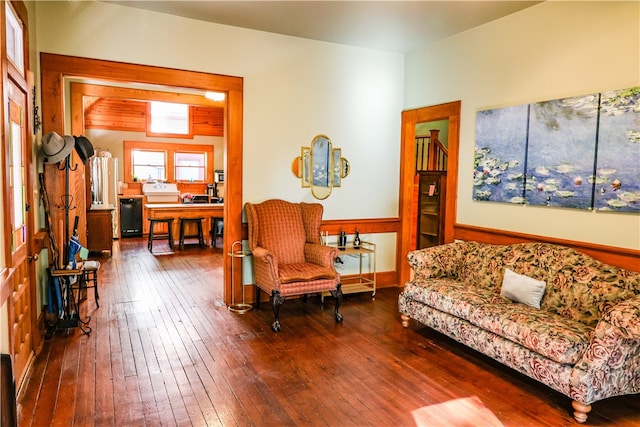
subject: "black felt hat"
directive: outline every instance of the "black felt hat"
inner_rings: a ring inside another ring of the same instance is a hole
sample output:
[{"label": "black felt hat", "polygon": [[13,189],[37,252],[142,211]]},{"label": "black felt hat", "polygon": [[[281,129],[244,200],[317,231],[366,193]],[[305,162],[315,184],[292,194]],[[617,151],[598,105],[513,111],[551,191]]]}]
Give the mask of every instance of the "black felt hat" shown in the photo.
[{"label": "black felt hat", "polygon": [[94,148],[91,142],[86,137],[82,136],[74,136],[75,140],[75,148],[82,162],[86,164],[90,157],[92,157],[95,153]]}]

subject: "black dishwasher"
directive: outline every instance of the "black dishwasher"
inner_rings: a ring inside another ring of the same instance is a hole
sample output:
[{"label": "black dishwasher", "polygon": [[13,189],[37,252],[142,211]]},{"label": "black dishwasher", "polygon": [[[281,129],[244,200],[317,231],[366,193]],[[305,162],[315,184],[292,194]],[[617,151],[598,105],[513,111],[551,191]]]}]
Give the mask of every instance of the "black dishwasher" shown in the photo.
[{"label": "black dishwasher", "polygon": [[136,197],[128,198],[120,198],[120,233],[121,237],[129,237],[142,236],[142,197]]}]

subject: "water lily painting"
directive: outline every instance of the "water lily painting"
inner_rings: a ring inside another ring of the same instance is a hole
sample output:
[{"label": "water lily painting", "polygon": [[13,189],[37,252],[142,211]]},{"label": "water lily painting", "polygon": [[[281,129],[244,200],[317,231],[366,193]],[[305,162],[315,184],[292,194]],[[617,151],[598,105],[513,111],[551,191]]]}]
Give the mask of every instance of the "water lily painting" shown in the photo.
[{"label": "water lily painting", "polygon": [[591,209],[593,189],[586,179],[593,173],[596,143],[599,94],[590,95],[535,103],[531,105],[527,159],[526,204],[550,206]]},{"label": "water lily painting", "polygon": [[599,211],[640,213],[640,86],[627,89],[497,109],[478,111],[476,118],[476,137],[473,196],[474,200],[581,209],[594,209]]},{"label": "water lily painting", "polygon": [[474,177],[473,196],[474,200],[501,202],[520,204],[524,203],[524,181],[527,129],[528,105],[510,107],[477,112],[476,125],[476,143],[474,165]]},{"label": "water lily painting", "polygon": [[629,89],[601,93],[600,123],[598,137],[597,164],[595,175],[591,178],[595,185],[595,209],[605,211],[640,212],[640,86]]}]

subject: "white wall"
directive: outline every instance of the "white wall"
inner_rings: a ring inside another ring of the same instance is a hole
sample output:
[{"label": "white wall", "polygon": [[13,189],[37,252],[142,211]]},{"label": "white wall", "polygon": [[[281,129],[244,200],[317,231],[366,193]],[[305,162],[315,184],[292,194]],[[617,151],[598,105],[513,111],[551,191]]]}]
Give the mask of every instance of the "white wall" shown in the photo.
[{"label": "white wall", "polygon": [[477,110],[567,97],[636,86],[640,85],[640,2],[564,2],[548,1],[512,15],[431,45],[406,57],[405,68],[405,108],[409,109],[457,100],[462,101],[457,222],[460,223],[627,248],[640,249],[640,216],[544,207],[520,206],[472,201],[472,182],[475,118]]},{"label": "white wall", "polygon": [[403,104],[404,63],[402,55],[309,40],[208,23],[106,3],[82,1],[78,2],[36,2],[38,50],[44,52],[137,63],[244,77],[244,201],[258,201],[275,197],[296,201],[313,201],[308,189],[303,189],[291,172],[291,164],[303,145],[308,145],[316,134],[325,133],[351,163],[351,173],[323,204],[325,208],[325,219],[397,217],[398,197],[400,114]]}]

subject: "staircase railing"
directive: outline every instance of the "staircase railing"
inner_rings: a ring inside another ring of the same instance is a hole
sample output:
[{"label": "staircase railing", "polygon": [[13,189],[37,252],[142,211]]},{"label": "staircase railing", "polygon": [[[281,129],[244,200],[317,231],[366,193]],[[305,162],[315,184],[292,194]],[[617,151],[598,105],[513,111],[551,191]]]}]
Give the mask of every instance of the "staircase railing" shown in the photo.
[{"label": "staircase railing", "polygon": [[416,172],[421,171],[443,171],[447,170],[448,149],[439,141],[438,136],[439,130],[434,129],[430,131],[430,135],[421,135],[415,137],[416,145]]}]

